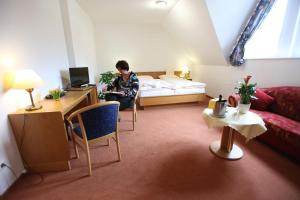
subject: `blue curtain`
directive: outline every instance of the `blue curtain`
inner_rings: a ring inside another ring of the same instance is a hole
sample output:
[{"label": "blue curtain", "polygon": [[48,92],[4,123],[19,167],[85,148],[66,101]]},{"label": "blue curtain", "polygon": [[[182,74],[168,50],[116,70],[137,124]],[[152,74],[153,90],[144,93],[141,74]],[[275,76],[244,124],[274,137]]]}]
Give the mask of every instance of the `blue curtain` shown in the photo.
[{"label": "blue curtain", "polygon": [[237,41],[237,43],[230,55],[229,60],[232,66],[240,66],[245,63],[244,58],[244,49],[246,42],[250,39],[252,35],[255,31],[260,25],[271,9],[275,1],[276,0],[260,0],[255,9],[255,10],[243,31]]}]

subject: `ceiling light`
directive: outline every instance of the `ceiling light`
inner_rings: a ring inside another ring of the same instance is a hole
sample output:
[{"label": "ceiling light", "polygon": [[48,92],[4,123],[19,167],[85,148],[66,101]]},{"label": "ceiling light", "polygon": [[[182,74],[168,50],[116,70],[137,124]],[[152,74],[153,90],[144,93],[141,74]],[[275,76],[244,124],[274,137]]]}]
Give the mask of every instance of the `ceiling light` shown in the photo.
[{"label": "ceiling light", "polygon": [[154,2],[156,3],[156,5],[160,7],[167,7],[168,2],[165,0],[158,0]]}]

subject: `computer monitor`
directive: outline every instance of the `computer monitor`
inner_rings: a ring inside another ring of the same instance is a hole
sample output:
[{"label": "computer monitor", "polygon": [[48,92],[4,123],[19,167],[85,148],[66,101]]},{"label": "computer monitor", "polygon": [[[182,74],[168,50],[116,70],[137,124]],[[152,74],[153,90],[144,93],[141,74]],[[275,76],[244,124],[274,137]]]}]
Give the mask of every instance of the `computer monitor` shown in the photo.
[{"label": "computer monitor", "polygon": [[85,84],[89,84],[89,76],[88,67],[76,67],[72,68],[69,68],[69,70],[71,85],[73,87],[79,87]]}]

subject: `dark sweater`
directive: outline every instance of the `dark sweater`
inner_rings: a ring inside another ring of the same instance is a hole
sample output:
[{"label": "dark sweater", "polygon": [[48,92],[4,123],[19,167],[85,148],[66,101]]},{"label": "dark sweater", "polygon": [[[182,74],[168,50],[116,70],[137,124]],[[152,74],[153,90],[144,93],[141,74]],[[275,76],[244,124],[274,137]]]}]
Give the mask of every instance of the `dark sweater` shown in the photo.
[{"label": "dark sweater", "polygon": [[114,80],[110,86],[108,86],[108,90],[113,90],[115,87],[118,92],[122,92],[122,90],[125,94],[125,96],[129,97],[134,98],[136,94],[139,89],[139,81],[136,74],[132,72],[131,71],[129,77],[127,81],[124,81],[121,74]]}]

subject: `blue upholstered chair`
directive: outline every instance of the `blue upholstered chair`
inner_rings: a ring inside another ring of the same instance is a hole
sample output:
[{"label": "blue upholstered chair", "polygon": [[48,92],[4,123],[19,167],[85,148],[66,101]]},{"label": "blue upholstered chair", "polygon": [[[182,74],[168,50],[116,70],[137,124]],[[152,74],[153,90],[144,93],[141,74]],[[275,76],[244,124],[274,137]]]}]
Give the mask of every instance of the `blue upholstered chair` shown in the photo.
[{"label": "blue upholstered chair", "polygon": [[[67,120],[72,130],[72,139],[77,159],[79,156],[77,146],[78,145],[85,151],[87,159],[88,169],[88,174],[90,175],[92,174],[90,153],[89,150],[89,145],[96,143],[100,141],[107,140],[109,146],[109,138],[113,138],[116,142],[118,155],[118,161],[122,160],[121,159],[119,143],[118,132],[118,126],[119,102],[113,101],[108,102],[100,103],[85,107],[74,112],[69,116]],[[79,123],[72,123],[72,121],[76,116]]]}]

